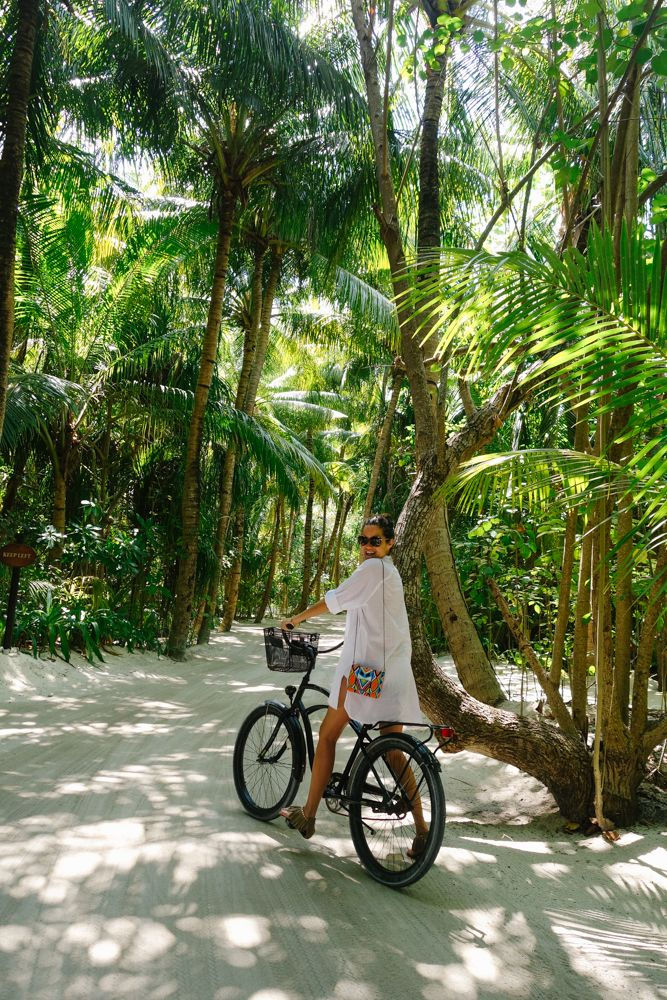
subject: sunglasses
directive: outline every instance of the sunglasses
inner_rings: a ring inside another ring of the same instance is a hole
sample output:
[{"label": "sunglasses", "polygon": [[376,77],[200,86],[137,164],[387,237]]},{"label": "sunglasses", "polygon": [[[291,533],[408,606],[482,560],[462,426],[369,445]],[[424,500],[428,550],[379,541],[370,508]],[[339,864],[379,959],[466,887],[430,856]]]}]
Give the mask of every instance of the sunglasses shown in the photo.
[{"label": "sunglasses", "polygon": [[373,547],[378,547],[386,540],[380,536],[376,536],[368,537],[363,534],[359,535],[357,540],[358,544],[362,546],[369,545]]}]

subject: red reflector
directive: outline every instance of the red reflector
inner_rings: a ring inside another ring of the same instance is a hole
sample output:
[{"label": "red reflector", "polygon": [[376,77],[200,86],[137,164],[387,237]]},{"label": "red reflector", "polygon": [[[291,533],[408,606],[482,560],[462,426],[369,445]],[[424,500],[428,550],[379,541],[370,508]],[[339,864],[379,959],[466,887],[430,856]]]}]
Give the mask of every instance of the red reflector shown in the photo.
[{"label": "red reflector", "polygon": [[447,727],[441,727],[439,730],[441,738],[444,740],[446,740],[454,738],[456,734],[454,729]]}]

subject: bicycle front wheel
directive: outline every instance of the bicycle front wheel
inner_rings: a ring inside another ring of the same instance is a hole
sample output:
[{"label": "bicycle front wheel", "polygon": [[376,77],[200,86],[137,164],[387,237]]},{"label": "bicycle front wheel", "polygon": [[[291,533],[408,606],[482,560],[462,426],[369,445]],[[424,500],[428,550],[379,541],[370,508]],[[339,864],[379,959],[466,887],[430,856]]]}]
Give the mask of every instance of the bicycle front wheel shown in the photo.
[{"label": "bicycle front wheel", "polygon": [[268,703],[256,708],[244,721],[240,729],[235,743],[233,759],[233,775],[237,794],[245,810],[256,818],[266,821],[276,818],[281,809],[289,805],[295,797],[303,772],[303,750],[299,738],[298,723],[290,716],[284,714],[280,706]]},{"label": "bicycle front wheel", "polygon": [[[427,872],[435,861],[443,839],[445,822],[445,797],[436,762],[428,750],[407,734],[390,734],[373,740],[358,759],[350,779],[349,794],[349,817],[351,836],[359,859],[371,876],[384,885],[399,888],[413,884]],[[417,830],[428,827],[422,851],[415,858],[413,849]]]}]

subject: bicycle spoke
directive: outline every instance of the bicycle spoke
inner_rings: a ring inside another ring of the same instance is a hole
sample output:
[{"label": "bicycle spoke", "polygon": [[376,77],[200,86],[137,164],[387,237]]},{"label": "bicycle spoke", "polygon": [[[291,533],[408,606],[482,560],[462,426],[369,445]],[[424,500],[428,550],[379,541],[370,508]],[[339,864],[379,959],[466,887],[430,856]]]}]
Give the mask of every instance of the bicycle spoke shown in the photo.
[{"label": "bicycle spoke", "polygon": [[292,800],[296,786],[294,775],[294,748],[293,737],[285,720],[276,706],[270,705],[263,709],[258,709],[248,717],[237,740],[234,763],[236,786],[244,806],[255,816],[269,819],[275,816],[282,805]]},{"label": "bicycle spoke", "polygon": [[[439,779],[430,769],[423,751],[408,738],[400,735],[393,737],[379,738],[371,744],[354,777],[350,810],[351,832],[359,857],[373,877],[389,885],[408,885],[420,878],[432,864],[441,842],[444,829],[444,797]],[[417,857],[411,856],[414,850],[418,851]],[[418,834],[423,840],[415,842]]]}]

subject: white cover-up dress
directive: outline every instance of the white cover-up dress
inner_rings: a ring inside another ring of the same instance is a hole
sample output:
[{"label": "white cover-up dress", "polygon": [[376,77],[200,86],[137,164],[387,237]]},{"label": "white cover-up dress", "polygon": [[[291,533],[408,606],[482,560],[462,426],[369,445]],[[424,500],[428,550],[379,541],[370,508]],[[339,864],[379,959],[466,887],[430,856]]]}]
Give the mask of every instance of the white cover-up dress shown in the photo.
[{"label": "white cover-up dress", "polygon": [[[347,678],[353,661],[367,669],[385,669],[385,677],[380,698],[376,699],[347,691],[344,706],[349,717],[363,724],[384,721],[416,723],[422,720],[415,682],[411,667],[411,640],[401,578],[390,557],[381,558],[373,557],[366,560],[339,586],[325,593],[324,599],[330,613],[347,612],[344,643],[332,683],[329,705],[337,709],[342,678]],[[384,616],[383,611],[383,569],[384,573]]]}]

